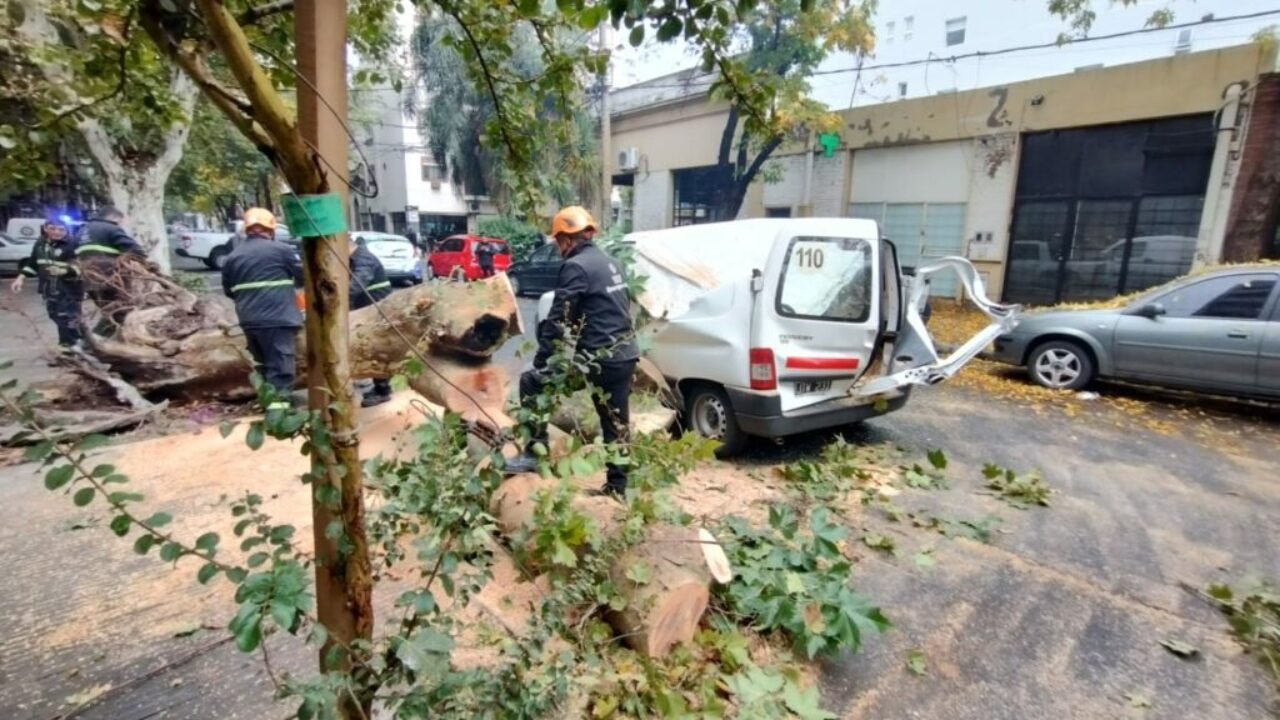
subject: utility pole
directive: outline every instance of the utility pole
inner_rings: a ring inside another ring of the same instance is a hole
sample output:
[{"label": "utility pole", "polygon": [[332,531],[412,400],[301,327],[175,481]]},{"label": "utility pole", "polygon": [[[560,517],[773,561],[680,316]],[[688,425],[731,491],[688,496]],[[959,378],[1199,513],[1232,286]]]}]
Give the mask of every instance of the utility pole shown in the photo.
[{"label": "utility pole", "polygon": [[[357,429],[358,423],[351,385],[348,346],[348,238],[346,232],[305,238],[302,245],[307,304],[306,335],[309,407],[319,413],[330,434],[332,450],[312,449],[313,527],[316,563],[317,617],[329,633],[321,654],[321,670],[348,670],[351,658],[343,657],[336,667],[326,667],[325,656],[334,644],[350,647],[352,642],[373,637],[372,578],[365,527]],[[314,187],[292,187],[296,195],[338,193],[342,213],[347,212],[347,136],[344,126],[348,108],[346,65],[346,0],[296,0],[295,25],[300,82],[298,89],[298,127],[304,141],[319,157],[320,176]],[[371,699],[347,696],[340,701],[339,716],[350,719],[371,716]],[[320,501],[320,489],[326,485],[339,490],[340,505]],[[336,539],[329,526],[340,519],[343,533]],[[339,540],[345,540],[345,551],[340,549]]]},{"label": "utility pole", "polygon": [[602,166],[600,215],[598,215],[598,221],[606,226],[612,224],[612,173],[613,163],[611,135],[611,116],[609,99],[611,75],[611,60],[610,27],[608,23],[601,23],[599,30],[599,39],[600,51],[607,54],[607,60],[603,72],[600,77],[601,101],[601,160]]}]

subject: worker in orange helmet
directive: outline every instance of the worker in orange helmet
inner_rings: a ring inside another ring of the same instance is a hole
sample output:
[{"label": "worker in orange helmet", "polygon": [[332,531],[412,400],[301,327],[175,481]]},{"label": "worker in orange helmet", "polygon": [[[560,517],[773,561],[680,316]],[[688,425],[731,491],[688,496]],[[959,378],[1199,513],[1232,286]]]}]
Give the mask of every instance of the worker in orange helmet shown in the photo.
[{"label": "worker in orange helmet", "polygon": [[244,215],[244,238],[228,257],[222,272],[222,285],[225,294],[234,300],[238,318],[258,373],[276,390],[279,397],[269,408],[286,407],[295,382],[296,364],[296,335],[302,324],[302,314],[295,300],[295,288],[302,286],[303,277],[300,259],[288,245],[275,241],[276,218],[269,210],[251,207]]},{"label": "worker in orange helmet", "polygon": [[[520,401],[531,416],[535,411],[536,399],[548,381],[547,364],[558,340],[574,339],[574,354],[590,368],[586,378],[593,389],[593,398],[605,443],[625,445],[628,440],[629,402],[633,374],[639,357],[630,311],[630,304],[621,264],[592,243],[598,226],[583,207],[572,206],[561,209],[552,220],[551,236],[565,261],[561,266],[550,312],[537,328],[538,347],[531,369],[520,376]],[[527,421],[524,427],[530,439],[520,455],[507,461],[505,470],[515,473],[535,470],[538,465],[534,445],[547,443],[546,423]],[[603,493],[619,497],[626,492],[627,478],[625,466],[610,463],[607,468],[607,478]]]}]

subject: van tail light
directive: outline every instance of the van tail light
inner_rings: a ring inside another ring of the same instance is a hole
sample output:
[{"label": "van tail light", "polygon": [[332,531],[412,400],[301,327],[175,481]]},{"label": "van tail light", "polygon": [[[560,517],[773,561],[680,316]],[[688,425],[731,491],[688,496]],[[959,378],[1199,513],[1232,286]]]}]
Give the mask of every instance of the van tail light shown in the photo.
[{"label": "van tail light", "polygon": [[749,368],[750,388],[756,390],[773,390],[777,388],[777,378],[775,366],[774,354],[771,348],[750,348],[749,353]]}]

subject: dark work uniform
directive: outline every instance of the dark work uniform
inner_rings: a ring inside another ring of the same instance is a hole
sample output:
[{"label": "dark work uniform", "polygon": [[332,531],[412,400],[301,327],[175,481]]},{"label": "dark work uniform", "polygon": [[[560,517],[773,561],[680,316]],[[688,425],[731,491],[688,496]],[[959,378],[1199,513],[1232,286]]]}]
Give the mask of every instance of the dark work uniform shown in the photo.
[{"label": "dark work uniform", "polygon": [[130,254],[145,258],[145,250],[115,222],[96,218],[86,223],[76,250],[76,256],[87,293],[96,305],[105,312],[110,308],[109,317],[119,327],[128,311],[127,307],[112,307],[125,298],[120,288],[121,281],[117,265],[122,256]]},{"label": "dark work uniform", "polygon": [[[355,250],[350,255],[349,265],[351,276],[349,291],[349,306],[353,310],[370,306],[391,294],[391,285],[386,276],[384,268],[376,256],[363,245],[357,245]],[[389,380],[385,378],[373,379],[373,393],[378,396],[388,396],[392,393]]]},{"label": "dark work uniform", "polygon": [[258,371],[278,392],[288,395],[294,387],[296,368],[296,335],[304,321],[295,301],[295,288],[302,285],[303,276],[300,261],[288,245],[256,235],[250,235],[228,255],[222,274],[223,292],[235,301],[236,312]]},{"label": "dark work uniform", "polygon": [[[604,393],[605,401],[593,398],[606,443],[626,442],[629,436],[629,399],[633,375],[639,356],[630,315],[629,300],[620,264],[588,240],[571,250],[561,267],[550,313],[538,327],[538,347],[532,369],[521,376],[520,389],[522,403],[526,403],[541,390],[543,383],[542,373],[557,341],[570,333],[577,333],[575,353],[592,361],[595,366],[587,378],[588,383]],[[627,479],[625,467],[609,464],[607,475],[607,489],[619,493],[626,488]],[[529,428],[533,442],[547,443],[547,431],[545,426]]]},{"label": "dark work uniform", "polygon": [[490,243],[485,242],[481,242],[477,244],[475,252],[481,272],[481,277],[492,277],[494,274],[494,252]]},{"label": "dark work uniform", "polygon": [[83,284],[75,263],[76,241],[68,234],[56,242],[42,234],[33,247],[31,256],[21,264],[22,275],[37,278],[37,290],[44,300],[47,312],[57,329],[59,347],[67,347],[81,340],[81,305],[84,295]]}]

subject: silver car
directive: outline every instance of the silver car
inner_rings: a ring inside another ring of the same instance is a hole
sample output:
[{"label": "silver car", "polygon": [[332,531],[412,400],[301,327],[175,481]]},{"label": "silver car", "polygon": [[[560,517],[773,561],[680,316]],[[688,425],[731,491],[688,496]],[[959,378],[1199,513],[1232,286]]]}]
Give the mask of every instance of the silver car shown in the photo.
[{"label": "silver car", "polygon": [[995,358],[1005,363],[1026,367],[1033,381],[1048,388],[1078,390],[1099,377],[1236,395],[1280,397],[1280,265],[1231,268],[1180,279],[1151,291],[1118,309],[1048,311],[1023,315],[1016,329],[995,339]]}]

